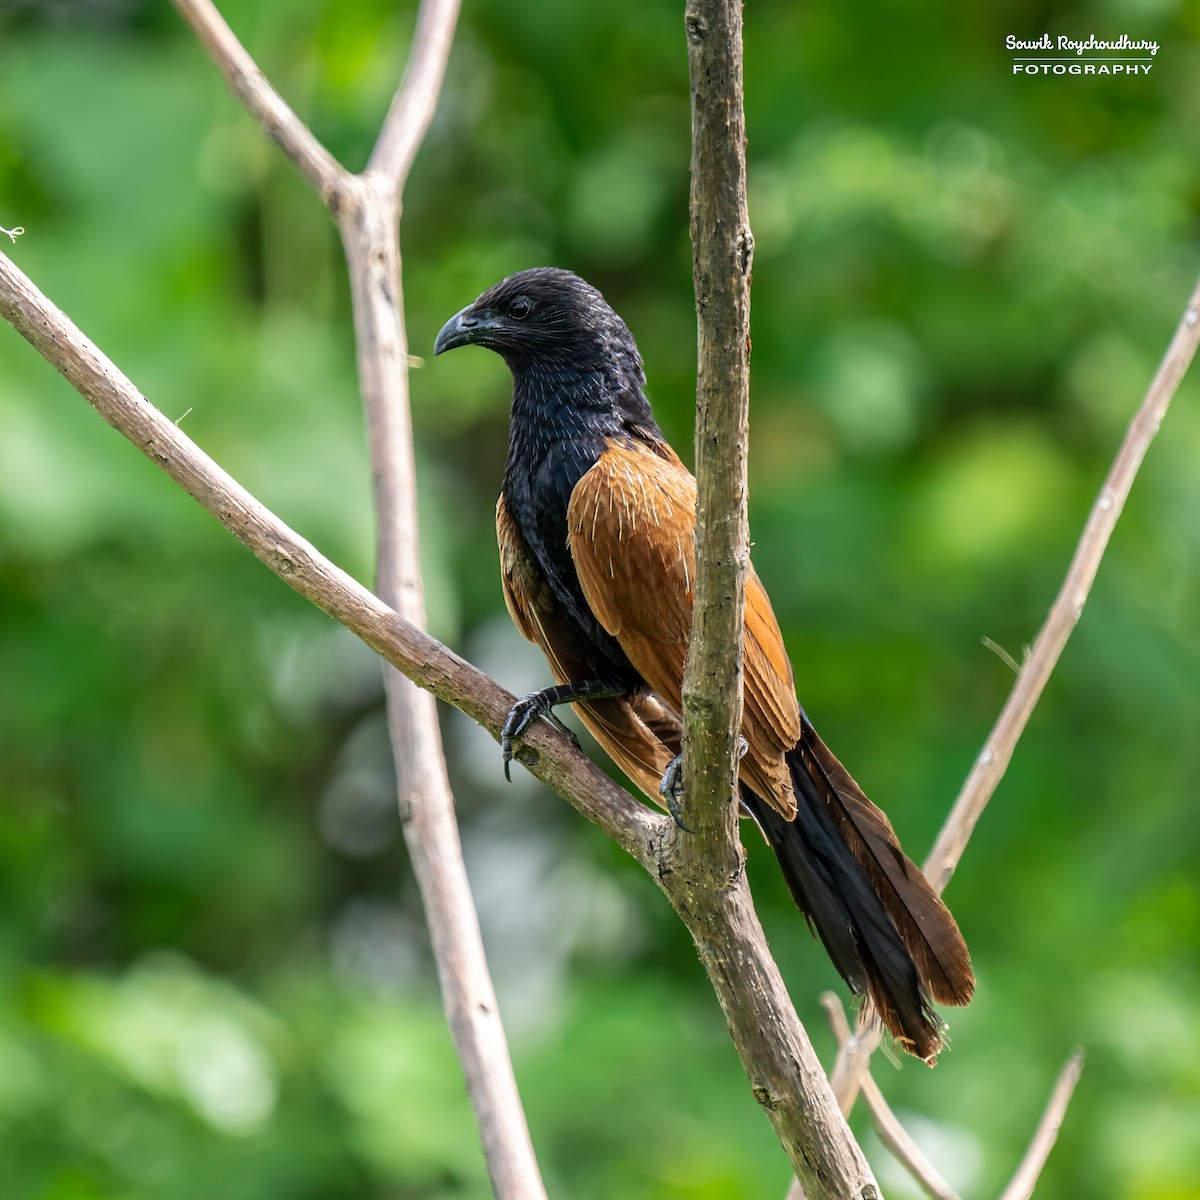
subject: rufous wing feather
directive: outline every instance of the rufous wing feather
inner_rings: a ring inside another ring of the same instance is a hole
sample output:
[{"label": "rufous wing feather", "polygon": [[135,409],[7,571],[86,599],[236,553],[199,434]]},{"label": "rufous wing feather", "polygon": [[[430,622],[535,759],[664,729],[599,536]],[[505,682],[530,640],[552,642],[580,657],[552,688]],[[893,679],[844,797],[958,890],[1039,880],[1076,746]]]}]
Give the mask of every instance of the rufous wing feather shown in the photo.
[{"label": "rufous wing feather", "polygon": [[[694,602],[696,482],[668,448],[613,441],[574,488],[568,510],[569,547],[585,599],[605,630],[614,636],[636,669],[671,708],[680,711],[682,682]],[[741,778],[787,817],[794,815],[791,778],[783,756],[799,736],[799,713],[790,666],[779,629],[763,587],[751,569],[748,576],[744,653],[744,706],[742,730],[749,749],[741,764]]]},{"label": "rufous wing feather", "polygon": [[[529,548],[508,513],[502,496],[496,510],[502,586],[506,605],[519,632],[544,652],[556,683],[561,684],[588,678],[591,673],[586,654],[581,650]],[[640,695],[628,698],[612,697],[575,705],[582,722],[621,769],[648,795],[654,796],[667,764],[678,750],[679,717],[653,695]]]}]

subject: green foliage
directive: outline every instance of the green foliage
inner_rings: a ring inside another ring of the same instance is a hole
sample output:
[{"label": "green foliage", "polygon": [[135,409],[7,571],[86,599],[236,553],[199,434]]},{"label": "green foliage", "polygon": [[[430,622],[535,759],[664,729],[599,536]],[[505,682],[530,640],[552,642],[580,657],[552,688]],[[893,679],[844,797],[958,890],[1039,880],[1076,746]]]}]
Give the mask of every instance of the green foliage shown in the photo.
[{"label": "green foliage", "polygon": [[[374,660],[285,589],[93,414],[12,334],[0,349],[0,1191],[16,1200],[133,1200],[140,1197],[477,1197],[488,1189],[395,824]],[[807,710],[921,856],[1012,682],[1008,667],[979,644],[987,634],[1018,659],[1042,619],[1127,418],[1150,377],[1200,264],[1199,10],[1174,2],[1087,1],[1059,20],[1032,3],[985,9],[768,3],[746,8],[751,221],[756,232],[752,514],[756,565],[775,599]],[[1077,1042],[1090,1049],[1083,1082],[1038,1195],[1171,1199],[1193,1194],[1200,1165],[1200,900],[1194,794],[1200,774],[1200,408],[1188,380],[1132,496],[1084,618],[949,893],[975,954],[981,985],[936,1073],[877,1065],[882,1084],[965,1195],[992,1195],[1017,1161],[1058,1066]],[[335,230],[292,170],[229,96],[169,5],[58,2],[7,6],[0,46],[0,224],[28,230],[11,254],[157,404],[269,505],[360,578],[370,579],[372,525],[343,270]],[[553,1195],[724,1198],[784,1194],[787,1167],[750,1095],[685,935],[632,865],[527,779],[504,789],[493,744],[453,716],[446,727],[466,843],[536,1142]],[[466,6],[442,105],[409,187],[403,229],[411,349],[424,357],[442,320],[503,273],[540,262],[571,266],[599,284],[638,335],[663,428],[687,455],[695,357],[687,236],[688,103],[680,6],[481,0]],[[413,372],[424,542],[434,630],[517,691],[546,677],[502,615],[490,522],[505,442],[507,375],[492,355],[462,353]],[[362,166],[402,65],[414,5],[253,0],[225,7],[270,78],[347,165]],[[1137,80],[1012,78],[1004,36],[1128,34],[1161,42],[1151,75]],[[747,830],[751,871],[773,947],[819,1048],[831,1052],[814,996],[836,979],[793,911],[766,851]]]}]

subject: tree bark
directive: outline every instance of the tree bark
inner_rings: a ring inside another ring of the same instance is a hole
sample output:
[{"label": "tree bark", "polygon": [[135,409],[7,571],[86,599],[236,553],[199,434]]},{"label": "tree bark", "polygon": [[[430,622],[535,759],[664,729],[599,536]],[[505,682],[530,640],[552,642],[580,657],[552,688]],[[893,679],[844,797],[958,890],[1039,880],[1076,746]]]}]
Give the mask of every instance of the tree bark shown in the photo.
[{"label": "tree bark", "polygon": [[736,784],[742,705],[742,646],[749,540],[746,510],[750,349],[749,314],[753,243],[747,210],[741,0],[688,0],[685,16],[692,104],[691,227],[698,333],[697,407],[695,453],[698,486],[694,615],[683,687],[685,818],[693,832],[673,830],[666,847],[664,886],[689,929],[724,1012],[752,1088],[798,1174],[813,1197],[875,1198],[879,1192],[866,1160],[851,1135],[767,947],[747,886],[737,828]]}]

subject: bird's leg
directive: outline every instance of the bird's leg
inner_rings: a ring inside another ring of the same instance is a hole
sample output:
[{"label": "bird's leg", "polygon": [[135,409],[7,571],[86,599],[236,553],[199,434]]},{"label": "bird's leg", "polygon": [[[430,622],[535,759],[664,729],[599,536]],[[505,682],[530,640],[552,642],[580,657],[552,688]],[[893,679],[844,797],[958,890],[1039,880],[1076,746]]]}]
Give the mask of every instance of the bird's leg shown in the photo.
[{"label": "bird's leg", "polygon": [[[673,819],[679,828],[689,833],[694,832],[682,821],[682,798],[686,791],[683,779],[683,753],[677,755],[668,763],[661,780],[659,790]],[[737,751],[738,760],[744,757],[748,750],[748,743],[744,737],[739,736]]]},{"label": "bird's leg", "polygon": [[609,698],[623,694],[622,690],[614,688],[600,679],[555,686],[527,694],[512,706],[502,727],[500,740],[505,778],[511,782],[510,765],[513,754],[513,742],[522,735],[533,721],[540,717],[546,717],[579,747],[578,738],[551,712],[556,705],[591,699]]}]

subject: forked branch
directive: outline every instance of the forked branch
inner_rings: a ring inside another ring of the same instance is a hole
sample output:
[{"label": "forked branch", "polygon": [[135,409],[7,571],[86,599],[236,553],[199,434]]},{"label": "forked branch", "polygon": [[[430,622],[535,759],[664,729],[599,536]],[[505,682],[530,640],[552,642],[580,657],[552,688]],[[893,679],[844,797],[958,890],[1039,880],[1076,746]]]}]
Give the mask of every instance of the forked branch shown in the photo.
[{"label": "forked branch", "polygon": [[[1071,1096],[1082,1072],[1084,1055],[1082,1050],[1075,1050],[1060,1072],[1045,1111],[1035,1131],[1029,1147],[1012,1179],[1001,1195],[1000,1200],[1029,1200],[1059,1133]],[[959,1200],[957,1193],[941,1176],[903,1126],[884,1098],[868,1070],[861,1078],[861,1092],[873,1119],[880,1139],[932,1200]],[[841,1052],[852,1046],[854,1038],[840,998],[832,993],[824,993],[820,999]]]},{"label": "forked branch", "polygon": [[[396,93],[367,172],[353,176],[335,160],[276,93],[209,0],[176,0],[176,5],[204,43],[230,87],[312,183],[341,229],[350,276],[360,382],[364,403],[374,485],[377,537],[376,589],[380,597],[417,628],[425,625],[414,458],[407,379],[407,341],[402,302],[398,220],[406,176],[432,118],[452,43],[459,0],[422,0],[404,78]],[[497,1196],[519,1200],[545,1196],[518,1093],[463,860],[434,698],[385,664],[384,678],[404,835],[422,899],[448,1021],[476,1113],[489,1174]]]},{"label": "forked branch", "polygon": [[[1087,520],[1060,590],[991,732],[943,826],[923,870],[939,893],[948,884],[976,825],[1007,768],[1016,745],[1082,612],[1110,539],[1131,490],[1139,468],[1200,345],[1200,282],[1196,284],[1165,354],[1133,418]],[[843,1112],[848,1113],[869,1075],[869,1062],[880,1038],[880,1024],[870,1005],[863,1005],[855,1037],[842,1044],[830,1078]],[[1060,1124],[1083,1061],[1079,1051],[1063,1071],[1053,1104],[1062,1103],[1056,1119]],[[802,1198],[804,1189],[796,1182],[790,1193],[790,1200]],[[1003,1200],[1017,1196],[1015,1179]],[[1047,1155],[1054,1139],[1051,1135],[1044,1149]],[[1034,1161],[1032,1147],[1026,1163]]]}]

